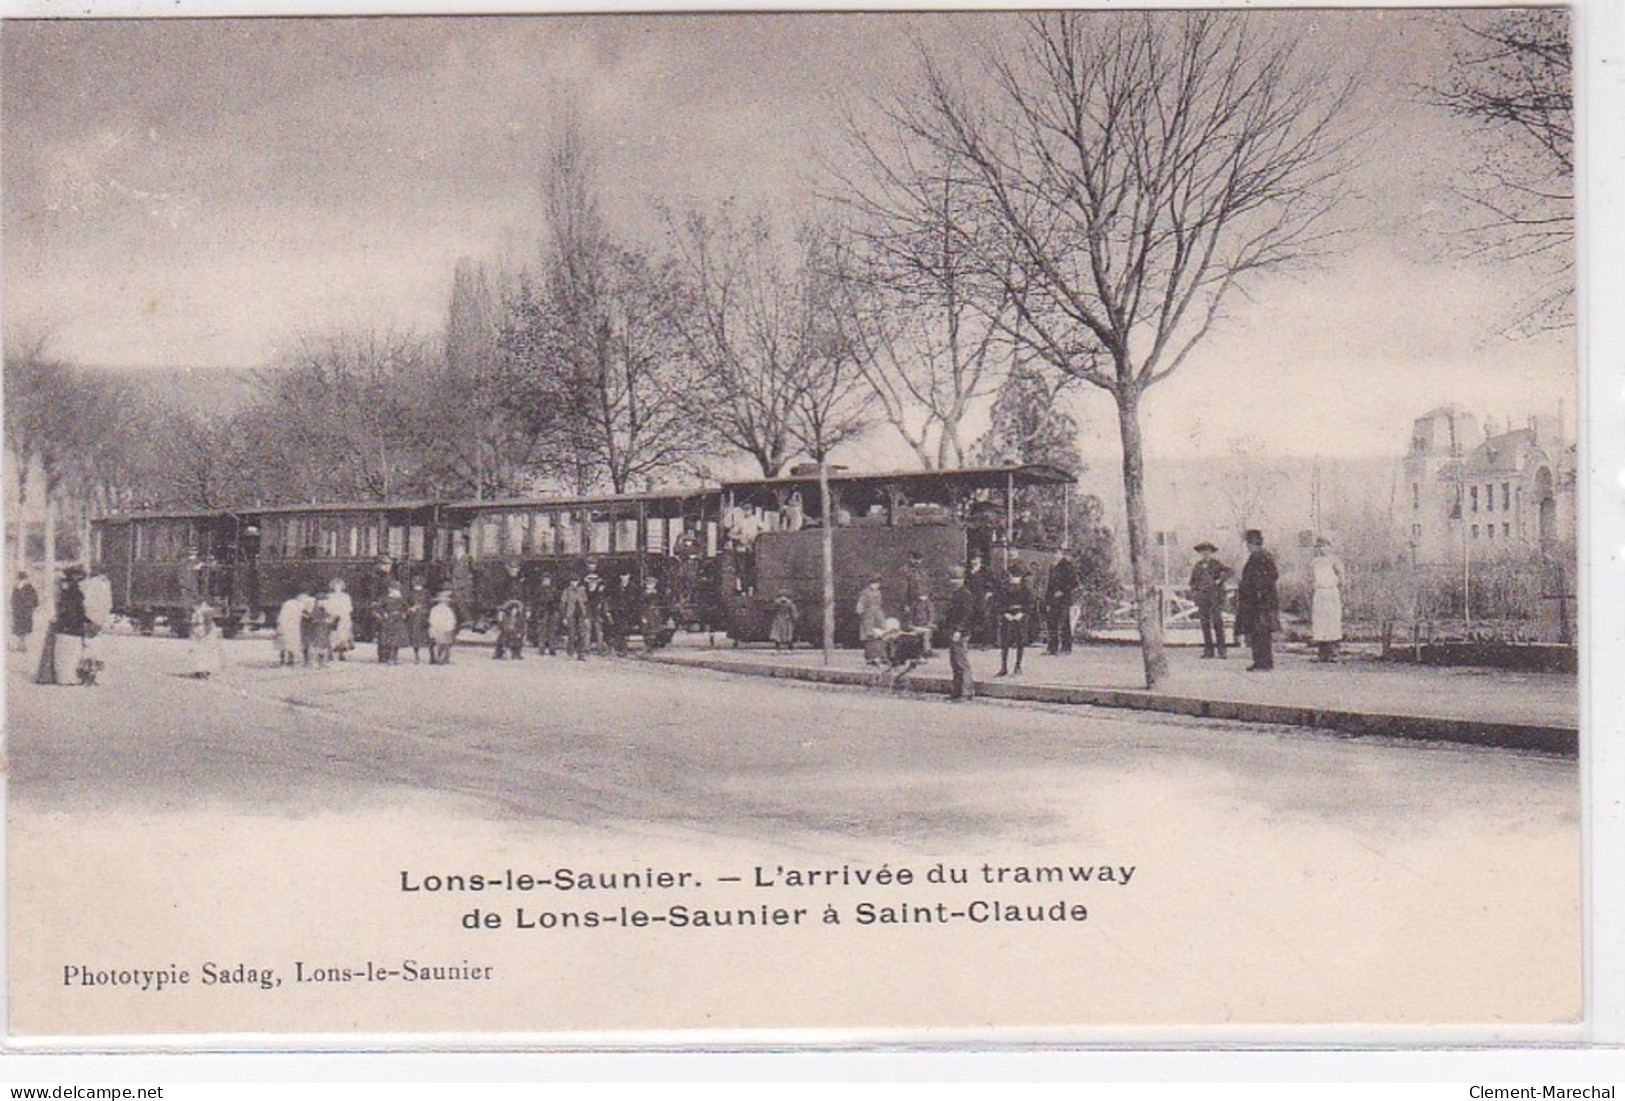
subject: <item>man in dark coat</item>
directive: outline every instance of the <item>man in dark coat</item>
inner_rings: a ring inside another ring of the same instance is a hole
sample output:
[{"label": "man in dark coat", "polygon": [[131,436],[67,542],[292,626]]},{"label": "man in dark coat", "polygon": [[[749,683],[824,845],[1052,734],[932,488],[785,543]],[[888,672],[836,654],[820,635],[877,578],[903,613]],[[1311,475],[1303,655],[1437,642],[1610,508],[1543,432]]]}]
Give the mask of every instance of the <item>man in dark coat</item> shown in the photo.
[{"label": "man in dark coat", "polygon": [[611,596],[606,581],[598,572],[597,560],[588,560],[586,573],[582,580],[582,585],[588,617],[589,636],[586,645],[595,653],[609,653],[608,632],[612,615]]},{"label": "man in dark coat", "polygon": [[1234,571],[1216,558],[1217,547],[1210,542],[1201,542],[1194,548],[1200,556],[1191,573],[1189,588],[1192,600],[1196,605],[1203,638],[1203,658],[1226,658],[1226,639],[1223,618],[1223,609],[1226,584]]},{"label": "man in dark coat", "polygon": [[19,572],[10,599],[11,630],[16,642],[16,650],[27,653],[28,638],[33,632],[35,614],[39,605],[39,597],[26,572]]},{"label": "man in dark coat", "polygon": [[420,663],[423,650],[430,650],[431,662],[433,657],[428,624],[430,608],[430,598],[422,579],[413,582],[411,595],[406,614],[407,642],[414,651],[414,663]]},{"label": "man in dark coat", "polygon": [[1247,667],[1249,671],[1267,671],[1273,669],[1273,633],[1281,629],[1277,591],[1278,569],[1273,555],[1265,549],[1261,532],[1252,528],[1244,535],[1250,554],[1243,568],[1239,584],[1236,629],[1238,637],[1245,632],[1252,650],[1253,664]]},{"label": "man in dark coat", "polygon": [[939,629],[948,637],[950,665],[953,680],[951,699],[957,701],[971,701],[975,695],[974,680],[968,657],[971,632],[977,621],[976,599],[966,585],[966,570],[956,566],[950,570],[951,596]]},{"label": "man in dark coat", "polygon": [[975,615],[969,630],[972,642],[980,644],[990,642],[997,637],[995,600],[996,588],[994,581],[979,555],[972,555],[965,581],[966,590],[970,593],[975,605]]},{"label": "man in dark coat", "polygon": [[394,664],[398,661],[399,650],[410,641],[408,627],[409,605],[398,584],[390,581],[385,594],[376,604],[374,610],[378,660],[383,663]]},{"label": "man in dark coat", "polygon": [[1001,668],[997,676],[1012,675],[1008,660],[1011,647],[1015,649],[1014,675],[1020,675],[1024,651],[1036,608],[1035,595],[1027,583],[1026,569],[1020,562],[1011,566],[1008,579],[998,598],[999,640],[1001,655]]},{"label": "man in dark coat", "polygon": [[1048,655],[1071,654],[1073,645],[1072,626],[1072,607],[1079,584],[1078,571],[1067,552],[1062,550],[1050,570],[1046,587],[1044,602],[1046,616],[1047,650]]},{"label": "man in dark coat", "polygon": [[544,574],[537,585],[531,616],[535,645],[538,651],[551,655],[555,655],[559,630],[559,611],[560,595],[551,574]]}]

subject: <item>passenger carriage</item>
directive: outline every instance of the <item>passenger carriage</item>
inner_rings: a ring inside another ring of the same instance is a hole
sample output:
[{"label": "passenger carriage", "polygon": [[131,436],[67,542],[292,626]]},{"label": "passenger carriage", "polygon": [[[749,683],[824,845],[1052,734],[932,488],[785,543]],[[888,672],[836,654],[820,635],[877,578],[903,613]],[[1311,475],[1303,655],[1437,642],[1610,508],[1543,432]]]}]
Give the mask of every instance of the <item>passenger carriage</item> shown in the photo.
[{"label": "passenger carriage", "polygon": [[113,614],[128,618],[142,633],[152,633],[160,623],[177,635],[185,636],[189,628],[191,608],[202,598],[220,610],[224,632],[234,635],[252,615],[256,600],[253,571],[245,568],[245,539],[253,522],[236,512],[219,510],[138,513],[98,520],[91,525],[90,560],[93,568],[104,572],[113,588]]},{"label": "passenger carriage", "polygon": [[539,497],[457,502],[446,506],[446,514],[461,531],[471,579],[468,616],[478,625],[491,622],[502,603],[517,598],[535,610],[544,578],[550,578],[556,595],[572,577],[583,577],[591,561],[612,591],[622,575],[641,591],[652,577],[657,600],[646,611],[671,628],[708,629],[716,625],[713,569],[717,543],[717,490],[691,488],[647,493],[570,497]]}]

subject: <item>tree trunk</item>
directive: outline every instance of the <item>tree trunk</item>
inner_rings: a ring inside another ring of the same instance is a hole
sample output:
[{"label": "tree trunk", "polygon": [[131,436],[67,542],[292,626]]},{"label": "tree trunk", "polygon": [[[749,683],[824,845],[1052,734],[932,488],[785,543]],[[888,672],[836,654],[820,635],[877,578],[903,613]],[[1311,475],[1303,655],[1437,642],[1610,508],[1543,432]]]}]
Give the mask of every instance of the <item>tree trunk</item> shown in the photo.
[{"label": "tree trunk", "polygon": [[832,513],[827,460],[827,456],[819,459],[820,506],[822,519],[821,542],[822,606],[822,627],[823,665],[830,665],[833,659],[835,620],[835,609],[833,559],[833,541],[834,519]]},{"label": "tree trunk", "polygon": [[1146,685],[1149,690],[1156,690],[1166,677],[1167,665],[1164,650],[1160,609],[1149,545],[1149,534],[1144,495],[1144,473],[1141,432],[1138,417],[1139,391],[1125,388],[1116,392],[1122,448],[1122,461],[1130,560]]}]

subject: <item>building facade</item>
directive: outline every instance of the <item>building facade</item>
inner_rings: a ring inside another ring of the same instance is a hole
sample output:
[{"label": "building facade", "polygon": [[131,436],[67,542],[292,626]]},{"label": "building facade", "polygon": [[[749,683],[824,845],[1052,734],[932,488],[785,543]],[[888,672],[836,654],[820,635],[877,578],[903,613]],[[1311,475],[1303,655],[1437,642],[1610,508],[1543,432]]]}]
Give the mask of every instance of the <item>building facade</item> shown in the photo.
[{"label": "building facade", "polygon": [[1577,530],[1575,445],[1565,438],[1559,417],[1531,417],[1524,427],[1503,431],[1491,421],[1480,428],[1478,419],[1458,406],[1446,404],[1416,419],[1403,471],[1407,497],[1400,516],[1415,565],[1451,565],[1471,560],[1573,545]]}]

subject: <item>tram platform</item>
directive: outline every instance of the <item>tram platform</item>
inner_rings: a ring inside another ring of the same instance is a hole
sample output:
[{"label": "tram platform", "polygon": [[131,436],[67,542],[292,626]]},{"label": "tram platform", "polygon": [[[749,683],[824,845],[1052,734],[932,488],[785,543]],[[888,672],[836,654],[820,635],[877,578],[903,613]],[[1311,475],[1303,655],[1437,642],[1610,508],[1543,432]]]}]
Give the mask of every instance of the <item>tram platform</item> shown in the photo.
[{"label": "tram platform", "polygon": [[[1048,656],[1042,649],[1028,650],[1020,676],[997,677],[998,649],[971,651],[978,695],[992,699],[1128,708],[1242,722],[1309,727],[1346,734],[1463,743],[1577,756],[1580,701],[1577,676],[1559,673],[1526,673],[1480,668],[1444,668],[1383,661],[1374,653],[1354,650],[1330,665],[1314,662],[1308,650],[1279,649],[1273,672],[1248,672],[1246,650],[1232,650],[1226,660],[1201,658],[1199,649],[1169,647],[1167,679],[1155,694],[1143,688],[1143,665],[1138,647],[1098,644],[1077,646],[1071,655]],[[865,665],[860,650],[836,650],[832,664],[825,666],[819,649],[774,650],[770,647],[709,645],[706,636],[679,636],[672,646],[651,655],[651,660],[733,673],[946,695],[950,687],[946,649],[894,680]]]}]

